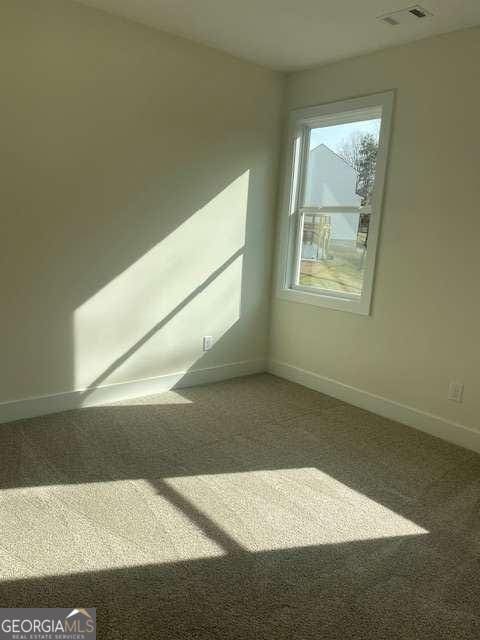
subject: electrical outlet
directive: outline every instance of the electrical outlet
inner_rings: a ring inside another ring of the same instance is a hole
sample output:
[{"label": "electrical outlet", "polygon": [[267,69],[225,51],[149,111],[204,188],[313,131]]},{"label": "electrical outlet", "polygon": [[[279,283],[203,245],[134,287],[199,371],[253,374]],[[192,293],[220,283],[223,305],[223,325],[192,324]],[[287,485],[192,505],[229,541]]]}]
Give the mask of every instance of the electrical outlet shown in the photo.
[{"label": "electrical outlet", "polygon": [[207,351],[211,349],[213,345],[213,337],[211,336],[204,336],[203,339],[203,351]]},{"label": "electrical outlet", "polygon": [[449,386],[448,399],[457,402],[463,402],[463,395],[464,385],[460,382],[456,382],[452,381]]}]

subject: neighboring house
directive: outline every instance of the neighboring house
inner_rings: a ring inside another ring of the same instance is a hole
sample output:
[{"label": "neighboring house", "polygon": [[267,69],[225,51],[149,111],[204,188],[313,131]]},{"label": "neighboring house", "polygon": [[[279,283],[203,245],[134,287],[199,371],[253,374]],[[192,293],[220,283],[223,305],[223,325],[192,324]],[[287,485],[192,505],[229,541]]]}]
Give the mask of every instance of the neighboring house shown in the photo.
[{"label": "neighboring house", "polygon": [[[356,193],[357,173],[354,168],[323,143],[310,151],[305,189],[305,205],[313,207],[343,206],[354,207],[361,207],[361,197]],[[327,245],[329,239],[351,244],[356,243],[360,214],[356,212],[323,216],[305,216],[304,241],[302,252],[303,259],[316,259],[324,257],[325,238],[319,237],[319,227],[324,226],[326,219],[329,223]]]}]

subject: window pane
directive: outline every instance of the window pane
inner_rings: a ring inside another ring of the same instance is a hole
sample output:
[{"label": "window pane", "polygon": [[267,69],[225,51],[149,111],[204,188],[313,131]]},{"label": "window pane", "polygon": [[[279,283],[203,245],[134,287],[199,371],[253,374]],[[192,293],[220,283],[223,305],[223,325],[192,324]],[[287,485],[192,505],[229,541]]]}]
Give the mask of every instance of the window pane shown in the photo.
[{"label": "window pane", "polygon": [[364,269],[370,216],[366,214],[352,213],[336,213],[328,215],[318,214],[304,214],[303,220],[301,254],[298,280],[297,284],[337,293],[360,295],[363,287]]},{"label": "window pane", "polygon": [[285,196],[281,224],[281,246],[278,264],[278,296],[287,300],[367,315],[370,308],[387,160],[394,92],[388,92],[294,110],[290,113],[289,162],[286,168]]},{"label": "window pane", "polygon": [[305,187],[303,205],[311,207],[329,207],[334,206],[359,207],[370,203],[373,190],[381,118],[376,118],[340,124],[317,127],[310,130],[310,142],[307,162]]}]

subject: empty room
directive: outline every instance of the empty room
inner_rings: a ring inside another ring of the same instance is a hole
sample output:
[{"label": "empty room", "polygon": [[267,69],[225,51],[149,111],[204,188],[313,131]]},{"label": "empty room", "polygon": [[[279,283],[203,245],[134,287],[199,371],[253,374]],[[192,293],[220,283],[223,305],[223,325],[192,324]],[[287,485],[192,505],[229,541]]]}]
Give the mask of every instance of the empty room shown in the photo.
[{"label": "empty room", "polygon": [[1,156],[0,579],[0,639],[19,640],[477,640],[480,636],[480,179],[480,2],[471,0],[255,0],[0,0]]}]

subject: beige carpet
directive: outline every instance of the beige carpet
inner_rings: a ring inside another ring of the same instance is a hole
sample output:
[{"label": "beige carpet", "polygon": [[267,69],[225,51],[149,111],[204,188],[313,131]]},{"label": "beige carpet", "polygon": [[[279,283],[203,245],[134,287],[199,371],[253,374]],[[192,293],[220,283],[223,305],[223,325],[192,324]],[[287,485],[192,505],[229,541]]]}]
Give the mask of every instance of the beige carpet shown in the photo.
[{"label": "beige carpet", "polygon": [[236,640],[469,639],[480,638],[480,456],[272,376],[260,375],[114,405],[70,412],[0,426],[0,606],[96,607],[100,638]]}]

